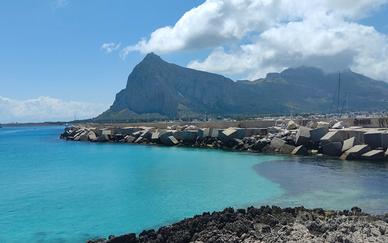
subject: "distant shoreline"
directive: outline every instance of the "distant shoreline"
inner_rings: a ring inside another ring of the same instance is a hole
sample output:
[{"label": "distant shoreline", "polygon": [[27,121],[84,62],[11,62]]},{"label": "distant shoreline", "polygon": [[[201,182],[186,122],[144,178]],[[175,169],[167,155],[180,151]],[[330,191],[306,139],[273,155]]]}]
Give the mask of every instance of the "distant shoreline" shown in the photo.
[{"label": "distant shoreline", "polygon": [[47,126],[64,126],[69,123],[67,122],[42,122],[38,123],[8,123],[0,124],[0,128],[13,127],[31,127],[38,126],[36,127]]}]

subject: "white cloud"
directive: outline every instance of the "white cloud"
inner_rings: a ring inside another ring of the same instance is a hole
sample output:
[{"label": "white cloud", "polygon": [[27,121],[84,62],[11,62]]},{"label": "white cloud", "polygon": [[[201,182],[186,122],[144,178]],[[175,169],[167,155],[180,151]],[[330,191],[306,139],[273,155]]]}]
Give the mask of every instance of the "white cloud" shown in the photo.
[{"label": "white cloud", "polygon": [[106,110],[108,106],[99,104],[71,101],[64,101],[59,99],[48,97],[39,97],[35,99],[22,100],[18,100],[2,97],[0,96],[0,123],[17,122],[32,122],[55,121],[67,121],[74,120],[74,118],[81,119],[93,118]]},{"label": "white cloud", "polygon": [[109,43],[103,43],[101,46],[101,50],[102,50],[107,53],[108,53],[108,54],[113,52],[119,49],[121,45],[121,43],[117,43],[111,42]]},{"label": "white cloud", "polygon": [[388,69],[384,68],[388,59],[388,37],[371,27],[360,24],[356,22],[388,2],[388,0],[311,0],[307,1],[295,0],[208,0],[202,4],[184,14],[174,26],[168,26],[155,30],[148,39],[144,39],[133,45],[125,47],[121,52],[124,56],[133,51],[162,53],[196,49],[214,48],[208,57],[203,60],[195,60],[189,63],[189,67],[231,75],[238,75],[242,77],[257,78],[269,71],[279,71],[290,66],[305,65],[314,65],[329,70],[349,68],[375,78],[388,80]]}]

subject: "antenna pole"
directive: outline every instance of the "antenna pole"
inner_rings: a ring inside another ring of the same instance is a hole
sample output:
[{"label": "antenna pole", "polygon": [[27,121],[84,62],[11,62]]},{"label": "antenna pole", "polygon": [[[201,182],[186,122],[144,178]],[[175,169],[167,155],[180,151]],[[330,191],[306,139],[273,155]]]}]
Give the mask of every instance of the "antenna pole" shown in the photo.
[{"label": "antenna pole", "polygon": [[341,74],[339,71],[338,82],[338,90],[337,105],[337,112],[340,113],[340,94],[341,90],[340,92],[341,86]]}]

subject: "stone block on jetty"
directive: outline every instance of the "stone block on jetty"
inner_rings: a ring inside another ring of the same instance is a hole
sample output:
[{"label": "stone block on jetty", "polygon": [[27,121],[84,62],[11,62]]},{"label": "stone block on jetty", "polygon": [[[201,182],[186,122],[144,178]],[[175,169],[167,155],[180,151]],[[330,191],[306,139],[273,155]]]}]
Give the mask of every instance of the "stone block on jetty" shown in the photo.
[{"label": "stone block on jetty", "polygon": [[329,142],[322,146],[322,154],[330,156],[340,156],[342,153],[342,143],[340,142]]},{"label": "stone block on jetty", "polygon": [[198,136],[198,130],[184,130],[182,131],[178,131],[174,133],[174,137],[178,140],[180,140],[184,142],[195,142]]},{"label": "stone block on jetty", "polygon": [[205,138],[209,137],[211,136],[210,129],[211,128],[201,128],[203,129],[199,129],[198,132],[198,138],[202,139]]},{"label": "stone block on jetty", "polygon": [[164,141],[163,144],[166,145],[171,146],[178,145],[179,143],[179,142],[175,137],[171,135],[171,136],[166,137],[163,141]]},{"label": "stone block on jetty", "polygon": [[299,155],[304,156],[308,155],[308,151],[306,147],[303,145],[301,145],[297,147],[290,153],[293,155]]},{"label": "stone block on jetty", "polygon": [[310,130],[310,136],[312,141],[316,143],[319,142],[322,137],[326,135],[329,131],[330,130],[326,127],[319,127],[321,128],[317,128]]},{"label": "stone block on jetty", "polygon": [[342,121],[338,121],[340,122],[336,122],[332,127],[332,129],[342,129],[346,126],[344,126]]},{"label": "stone block on jetty", "polygon": [[254,142],[254,144],[252,146],[252,150],[257,151],[262,151],[263,148],[271,142],[268,139],[264,138],[262,139],[260,139]]},{"label": "stone block on jetty", "polygon": [[274,138],[271,140],[270,147],[274,149],[279,149],[286,144],[286,141],[282,139],[276,138]]},{"label": "stone block on jetty", "polygon": [[81,130],[77,132],[74,136],[74,141],[87,141],[88,137],[87,139],[87,131],[86,131],[83,129],[81,129]]},{"label": "stone block on jetty", "polygon": [[342,154],[340,158],[340,159],[345,160],[355,160],[363,158],[361,156],[366,153],[370,151],[370,149],[368,145],[362,144],[364,145],[356,145]]},{"label": "stone block on jetty", "polygon": [[93,142],[97,141],[97,136],[95,132],[94,131],[90,131],[88,134],[88,140]]},{"label": "stone block on jetty", "polygon": [[107,135],[100,135],[99,137],[98,135],[97,142],[106,142],[110,141],[110,137]]},{"label": "stone block on jetty", "polygon": [[364,135],[364,140],[365,144],[369,145],[371,148],[375,148],[382,147],[382,132],[380,131],[369,131],[371,132],[366,132]]},{"label": "stone block on jetty", "polygon": [[361,130],[353,129],[345,129],[341,130],[329,131],[326,135],[321,138],[321,143],[324,144],[330,142],[342,142],[352,137],[355,137],[355,141],[357,144],[361,144],[365,142],[364,141],[363,135],[365,132]]},{"label": "stone block on jetty", "polygon": [[268,147],[263,148],[264,152],[276,152],[286,154],[291,154],[291,153],[295,148],[296,147],[288,144],[287,144],[285,140],[278,138],[273,138],[271,141],[271,142]]},{"label": "stone block on jetty", "polygon": [[244,136],[247,137],[256,136],[254,135],[259,135],[264,136],[268,134],[268,129],[266,128],[246,128],[244,129],[245,133]]},{"label": "stone block on jetty", "polygon": [[308,146],[311,142],[311,136],[310,132],[311,130],[310,128],[301,126],[301,128],[300,126],[296,135],[295,142],[295,143],[297,146],[302,145]]},{"label": "stone block on jetty", "polygon": [[210,128],[209,134],[210,132],[210,137],[214,138],[218,138],[219,137],[219,133],[220,133],[224,130],[215,128]]},{"label": "stone block on jetty", "polygon": [[126,135],[124,139],[126,143],[134,143],[136,139],[135,137],[130,135]]},{"label": "stone block on jetty", "polygon": [[356,142],[355,137],[351,137],[351,138],[344,140],[342,148],[342,152],[344,152],[348,150],[356,145],[357,145]]},{"label": "stone block on jetty", "polygon": [[385,154],[384,150],[372,150],[368,152],[363,154],[362,155],[361,157],[366,160],[377,161],[379,161],[384,160],[385,156]]},{"label": "stone block on jetty", "polygon": [[292,120],[290,120],[287,124],[286,129],[289,130],[294,130],[298,129],[298,124],[297,124]]},{"label": "stone block on jetty", "polygon": [[291,154],[294,150],[296,147],[292,145],[286,144],[284,144],[279,150],[278,152],[284,154]]},{"label": "stone block on jetty", "polygon": [[225,143],[233,139],[241,139],[245,137],[245,130],[240,128],[228,128],[219,133],[218,137],[221,141]]},{"label": "stone block on jetty", "polygon": [[102,129],[101,131],[101,135],[106,135],[111,136],[112,134],[112,130],[110,129]]},{"label": "stone block on jetty", "polygon": [[318,121],[317,124],[316,128],[325,128],[329,129],[330,125],[330,123],[321,121]]},{"label": "stone block on jetty", "polygon": [[151,140],[152,134],[152,130],[151,128],[147,128],[143,130],[142,131],[142,132],[140,136],[144,138],[146,140]]},{"label": "stone block on jetty", "polygon": [[[173,132],[175,131],[169,130],[162,130],[164,131],[160,131],[159,140],[161,144],[167,145],[171,145],[172,141],[170,137],[173,136]],[[177,141],[175,138],[174,139]]]},{"label": "stone block on jetty", "polygon": [[128,135],[132,135],[135,132],[142,130],[142,128],[136,127],[125,127],[121,128],[117,128],[115,132],[118,133],[123,134],[124,136]]}]

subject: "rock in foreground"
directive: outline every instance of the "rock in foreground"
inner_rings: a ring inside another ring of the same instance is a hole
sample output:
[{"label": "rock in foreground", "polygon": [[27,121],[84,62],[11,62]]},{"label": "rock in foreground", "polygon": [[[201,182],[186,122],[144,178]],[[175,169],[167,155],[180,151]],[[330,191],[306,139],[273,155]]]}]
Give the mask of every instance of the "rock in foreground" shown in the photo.
[{"label": "rock in foreground", "polygon": [[352,210],[336,211],[325,211],[322,209],[317,209],[309,210],[302,207],[294,208],[286,208],[282,209],[275,206],[269,207],[269,206],[258,208],[251,207],[247,209],[240,209],[236,210],[228,208],[221,212],[206,213],[192,218],[183,220],[170,226],[163,227],[156,231],[152,230],[144,231],[138,235],[133,234],[129,234],[117,237],[110,236],[108,240],[103,239],[91,240],[90,243],[114,243],[161,242],[268,242],[388,242],[388,215],[382,216],[372,216],[361,212],[360,208],[352,208]]}]

